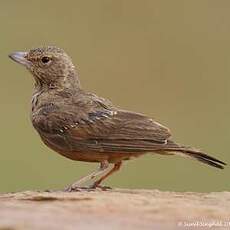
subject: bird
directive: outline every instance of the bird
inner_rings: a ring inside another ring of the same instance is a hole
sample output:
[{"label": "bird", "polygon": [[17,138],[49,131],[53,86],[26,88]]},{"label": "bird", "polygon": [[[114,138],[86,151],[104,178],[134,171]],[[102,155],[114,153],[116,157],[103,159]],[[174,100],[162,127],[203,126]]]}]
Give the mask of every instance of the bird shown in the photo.
[{"label": "bird", "polygon": [[122,167],[123,161],[142,156],[147,153],[166,155],[177,155],[186,157],[197,160],[205,164],[219,169],[223,169],[226,163],[213,157],[202,151],[176,143],[172,139],[170,130],[164,126],[143,114],[121,109],[114,105],[108,100],[98,96],[93,93],[84,90],[81,86],[78,72],[70,57],[64,50],[55,46],[46,46],[32,49],[26,52],[15,52],[10,54],[9,57],[16,62],[23,65],[32,75],[34,79],[34,87],[32,101],[31,119],[33,126],[40,136],[45,145],[63,156],[75,161],[92,162],[98,162],[100,166],[96,170],[67,187],[65,191],[78,191],[85,182],[93,182],[88,188],[94,189],[99,188],[107,188],[100,183]]}]

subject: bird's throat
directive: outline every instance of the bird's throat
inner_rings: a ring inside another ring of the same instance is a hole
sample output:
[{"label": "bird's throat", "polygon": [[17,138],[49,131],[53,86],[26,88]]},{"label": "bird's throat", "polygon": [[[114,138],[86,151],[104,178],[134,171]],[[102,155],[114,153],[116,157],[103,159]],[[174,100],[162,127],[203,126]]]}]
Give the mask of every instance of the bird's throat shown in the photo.
[{"label": "bird's throat", "polygon": [[52,78],[49,76],[34,76],[35,80],[35,84],[34,85],[35,91],[41,91],[55,89],[60,90],[71,89],[76,90],[81,88],[80,82],[77,74],[75,73],[71,73],[69,74],[58,76],[56,76]]}]

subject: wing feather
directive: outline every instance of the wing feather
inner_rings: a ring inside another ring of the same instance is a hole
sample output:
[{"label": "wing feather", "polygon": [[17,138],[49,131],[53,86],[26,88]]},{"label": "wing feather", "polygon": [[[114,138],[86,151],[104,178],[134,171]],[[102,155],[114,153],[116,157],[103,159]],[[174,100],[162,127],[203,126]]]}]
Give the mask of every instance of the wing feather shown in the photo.
[{"label": "wing feather", "polygon": [[74,137],[76,140],[81,141],[91,149],[95,148],[96,149],[100,148],[103,151],[116,151],[135,152],[146,151],[155,149],[159,149],[161,146],[166,144],[168,139],[171,135],[169,129],[163,126],[149,118],[141,114],[131,112],[122,110],[106,111],[102,112],[101,110],[98,112],[90,113],[86,122],[84,125],[80,125],[67,131],[70,132],[70,137]]}]

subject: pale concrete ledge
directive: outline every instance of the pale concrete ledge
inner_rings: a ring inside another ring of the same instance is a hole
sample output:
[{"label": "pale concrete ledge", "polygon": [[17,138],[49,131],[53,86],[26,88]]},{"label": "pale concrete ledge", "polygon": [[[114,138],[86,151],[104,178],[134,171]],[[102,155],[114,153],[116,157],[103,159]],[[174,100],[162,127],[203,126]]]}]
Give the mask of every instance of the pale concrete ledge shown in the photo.
[{"label": "pale concrete ledge", "polygon": [[[218,224],[218,226],[203,228],[202,229],[230,229],[225,221],[230,221],[230,192],[206,193],[189,193],[163,192],[156,190],[135,190],[115,189],[110,191],[78,192],[71,193],[57,192],[34,192],[30,191],[26,192],[5,194],[0,194],[0,230],[49,230],[82,230],[86,230],[91,229],[95,230],[112,229],[133,229],[154,229],[158,230],[163,229],[201,229],[197,227],[186,227],[182,225],[196,223],[198,221],[202,221],[207,224]],[[224,226],[220,227],[221,223]]]}]

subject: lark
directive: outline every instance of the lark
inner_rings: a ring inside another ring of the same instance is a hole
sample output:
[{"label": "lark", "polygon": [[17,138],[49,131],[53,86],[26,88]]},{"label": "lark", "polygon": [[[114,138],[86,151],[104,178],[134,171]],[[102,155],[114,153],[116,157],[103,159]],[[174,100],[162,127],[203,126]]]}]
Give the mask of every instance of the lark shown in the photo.
[{"label": "lark", "polygon": [[80,84],[78,73],[70,57],[62,49],[52,46],[33,49],[27,52],[16,52],[9,55],[10,58],[26,67],[32,75],[35,81],[32,102],[31,120],[34,127],[36,129],[42,140],[48,147],[60,154],[72,160],[88,162],[98,162],[101,166],[96,170],[68,187],[66,191],[77,191],[82,185],[88,181],[94,182],[89,187],[93,189],[99,187],[103,188],[100,183],[113,173],[119,170],[123,161],[138,157],[148,153],[166,155],[178,155],[194,159],[211,166],[221,169],[227,164],[199,150],[176,143],[171,139],[171,134],[169,129],[150,118],[142,114],[120,109],[107,100],[84,90]]}]

